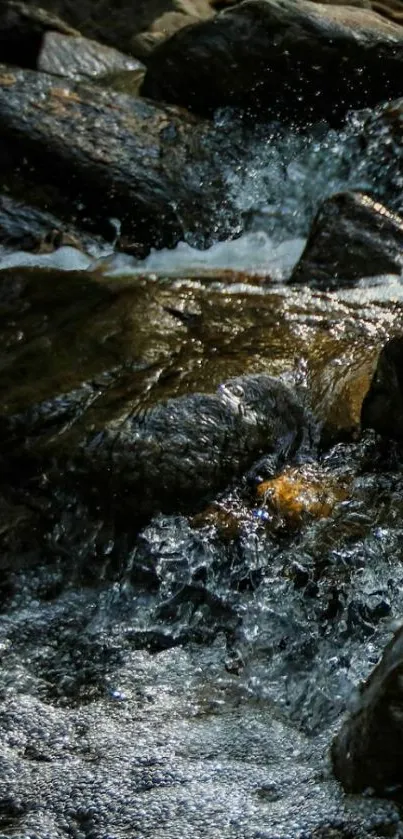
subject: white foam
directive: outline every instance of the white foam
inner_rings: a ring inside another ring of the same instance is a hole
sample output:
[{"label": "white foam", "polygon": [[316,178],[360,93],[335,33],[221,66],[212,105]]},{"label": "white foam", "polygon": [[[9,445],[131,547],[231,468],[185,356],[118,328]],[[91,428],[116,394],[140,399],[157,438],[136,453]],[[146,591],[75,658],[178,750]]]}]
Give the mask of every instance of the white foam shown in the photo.
[{"label": "white foam", "polygon": [[38,254],[22,251],[10,252],[5,249],[1,249],[0,254],[0,269],[19,267],[30,267],[53,268],[69,271],[78,271],[87,270],[93,267],[95,263],[93,258],[70,246],[64,246],[48,254]]}]

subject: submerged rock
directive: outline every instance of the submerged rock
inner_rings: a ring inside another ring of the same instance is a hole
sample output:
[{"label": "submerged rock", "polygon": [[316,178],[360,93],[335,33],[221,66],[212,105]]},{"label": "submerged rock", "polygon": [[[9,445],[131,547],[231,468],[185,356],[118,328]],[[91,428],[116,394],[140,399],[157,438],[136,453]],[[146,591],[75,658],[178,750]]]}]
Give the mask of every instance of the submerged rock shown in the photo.
[{"label": "submerged rock", "polygon": [[363,428],[371,428],[384,436],[401,441],[403,440],[403,337],[397,336],[389,340],[381,350],[370,386],[362,405],[361,416],[361,424]]},{"label": "submerged rock", "polygon": [[305,249],[290,278],[290,283],[303,283],[325,289],[353,284],[362,278],[385,274],[401,274],[403,263],[403,219],[390,211],[380,203],[361,193],[348,192],[334,195],[322,204],[313,222]]},{"label": "submerged rock", "polygon": [[119,219],[124,248],[143,256],[151,246],[171,246],[181,239],[188,238],[199,245],[206,245],[214,239],[234,234],[234,214],[226,203],[221,172],[225,155],[225,138],[204,123],[176,109],[159,106],[97,87],[77,86],[68,81],[58,82],[53,76],[3,67],[0,71],[0,132],[7,155],[5,167],[9,178],[13,163],[18,176],[23,169],[40,181],[62,186],[70,214],[90,218],[102,234],[111,217]]},{"label": "submerged rock", "polygon": [[90,79],[123,70],[141,72],[146,70],[139,61],[116,50],[83,37],[75,37],[52,31],[45,34],[37,63],[37,69],[47,73],[71,79]]},{"label": "submerged rock", "polygon": [[259,455],[265,452],[274,454],[280,462],[292,456],[301,444],[308,429],[308,420],[298,399],[284,383],[272,377],[262,374],[234,378],[222,384],[214,394],[193,394],[165,401],[146,411],[125,411],[125,415],[106,425],[103,431],[86,440],[83,446],[83,458],[101,483],[110,483],[112,491],[121,499],[122,492],[136,513],[149,514],[157,509],[168,510],[189,509],[212,497],[235,477],[241,475]]},{"label": "submerged rock", "polygon": [[334,772],[348,792],[360,792],[367,789],[378,794],[401,798],[403,782],[402,756],[403,744],[403,629],[401,628],[387,646],[379,663],[368,679],[360,689],[355,708],[344,723],[332,746],[332,756]]},{"label": "submerged rock", "polygon": [[250,0],[209,20],[183,29],[155,49],[151,55],[142,91],[145,96],[187,106],[200,113],[210,113],[218,107],[229,106],[246,109],[260,116],[268,114],[306,122],[323,117],[334,123],[351,108],[372,106],[388,97],[403,94],[403,30],[369,10],[344,6],[324,5],[297,0]]}]

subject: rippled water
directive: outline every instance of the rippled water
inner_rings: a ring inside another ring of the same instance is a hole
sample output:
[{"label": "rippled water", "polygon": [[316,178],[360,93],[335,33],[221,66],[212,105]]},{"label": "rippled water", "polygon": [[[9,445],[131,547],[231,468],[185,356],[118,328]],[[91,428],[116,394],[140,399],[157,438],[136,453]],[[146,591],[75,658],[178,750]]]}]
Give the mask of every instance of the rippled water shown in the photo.
[{"label": "rippled water", "polygon": [[[303,479],[343,488],[343,493],[322,518],[273,509],[257,500],[248,505],[236,491],[220,497],[217,506],[196,518],[158,515],[137,535],[98,516],[68,494],[53,498],[54,510],[44,533],[33,532],[0,560],[5,576],[0,588],[0,726],[2,745],[0,780],[0,837],[26,839],[184,839],[360,839],[382,836],[403,836],[398,807],[366,796],[345,796],[329,771],[328,748],[343,711],[354,701],[358,682],[369,673],[403,612],[403,566],[401,558],[403,499],[402,461],[398,450],[381,451],[373,434],[358,442],[340,443],[314,459]],[[229,187],[246,217],[246,234],[201,253],[182,243],[174,251],[154,253],[141,265],[121,256],[106,267],[168,273],[203,267],[250,268],[284,278],[297,259],[316,207],[324,197],[344,187],[369,187],[367,163],[356,164],[350,145],[358,124],[354,118],[344,133],[317,127],[313,136],[285,135],[275,126],[253,141],[248,167],[227,173]],[[40,261],[85,269],[94,263],[66,248]],[[46,480],[38,491],[38,506],[47,509]]]}]

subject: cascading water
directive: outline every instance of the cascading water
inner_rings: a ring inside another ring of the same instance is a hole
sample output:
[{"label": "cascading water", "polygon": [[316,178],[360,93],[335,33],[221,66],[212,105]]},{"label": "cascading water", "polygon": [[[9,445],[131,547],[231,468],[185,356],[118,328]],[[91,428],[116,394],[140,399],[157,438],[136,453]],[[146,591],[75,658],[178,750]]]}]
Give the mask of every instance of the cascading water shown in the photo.
[{"label": "cascading water", "polygon": [[[356,684],[369,673],[403,608],[401,557],[403,484],[398,453],[378,463],[375,440],[370,434],[359,442],[337,445],[310,466],[314,477],[348,487],[348,494],[326,516],[292,525],[257,502],[248,506],[236,490],[220,499],[222,519],[158,515],[137,535],[120,530],[67,492],[52,500],[58,506],[44,538],[21,547],[3,560],[8,580],[1,592],[0,636],[1,702],[0,839],[168,839],[357,839],[403,835],[398,807],[369,797],[345,798],[329,769],[327,749],[340,713],[354,700]],[[248,162],[227,172],[228,188],[243,214],[245,233],[202,253],[182,242],[172,251],[153,252],[142,263],[120,256],[101,257],[106,270],[119,273],[152,272],[178,276],[194,269],[231,268],[286,278],[300,253],[313,216],[322,199],[346,187],[377,191],[376,179],[354,140],[364,117],[354,115],[343,132],[318,126],[309,133],[288,132],[277,126],[262,127],[248,149]],[[97,263],[70,248],[48,256],[29,257],[37,264],[86,269]],[[25,262],[27,256],[3,254],[0,267]],[[37,503],[47,510],[47,476],[43,476]],[[223,125],[229,116],[222,114],[217,119]]]},{"label": "cascading water", "polygon": [[[303,132],[274,123],[241,135],[230,114],[224,112],[216,116],[217,129],[232,134],[243,150],[242,160],[227,169],[226,176],[229,194],[243,219],[243,230],[235,239],[217,243],[207,250],[199,250],[183,242],[171,250],[152,251],[148,258],[141,260],[122,255],[106,256],[106,270],[121,274],[142,271],[170,274],[201,270],[230,269],[270,275],[275,281],[286,278],[302,252],[312,219],[322,201],[338,191],[356,189],[378,193],[379,173],[370,165],[372,157],[359,148],[356,139],[368,114],[363,112],[351,115],[344,129],[337,131],[322,123]],[[65,269],[87,270],[99,264],[99,260],[84,255],[69,247],[65,247],[53,254],[41,255],[3,254],[0,260],[1,269],[19,264],[49,266]],[[106,255],[101,254],[101,265]]]}]

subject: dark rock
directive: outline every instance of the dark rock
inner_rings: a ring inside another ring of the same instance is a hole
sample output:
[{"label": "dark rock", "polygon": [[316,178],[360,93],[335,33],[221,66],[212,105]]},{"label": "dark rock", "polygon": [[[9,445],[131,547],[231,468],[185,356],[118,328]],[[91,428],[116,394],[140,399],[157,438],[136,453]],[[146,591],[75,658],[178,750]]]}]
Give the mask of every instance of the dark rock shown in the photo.
[{"label": "dark rock", "polygon": [[372,428],[383,436],[402,441],[403,437],[403,338],[397,336],[390,339],[381,350],[369,390],[364,399],[361,412],[361,422],[362,428]]},{"label": "dark rock", "polygon": [[45,34],[50,31],[62,33],[66,35],[80,35],[77,31],[73,29],[57,17],[46,11],[18,0],[6,0],[0,6],[0,62],[16,65],[28,68],[35,69]]},{"label": "dark rock", "polygon": [[130,45],[132,53],[138,57],[142,58],[146,61],[152,51],[156,46],[181,29],[193,23],[197,23],[201,19],[211,17],[213,13],[207,1],[204,6],[193,13],[191,8],[181,11],[168,11],[154,21],[149,29],[133,37]]},{"label": "dark rock", "polygon": [[187,27],[174,35],[152,52],[142,90],[145,96],[187,106],[200,113],[210,113],[219,107],[226,106],[247,109],[260,116],[271,115],[307,122],[323,117],[335,124],[351,108],[372,106],[388,97],[403,94],[403,30],[369,10],[344,6],[324,5],[297,0],[250,0],[207,21]]},{"label": "dark rock", "polygon": [[146,71],[142,64],[135,59],[125,55],[113,48],[108,47],[83,37],[72,37],[59,32],[50,31],[45,34],[37,63],[37,68],[44,72],[72,79],[88,79],[119,71]]},{"label": "dark rock", "polygon": [[400,274],[403,266],[403,219],[391,212],[383,205],[362,193],[347,192],[334,195],[323,203],[314,220],[305,249],[290,278],[290,283],[303,283],[325,289],[353,284],[362,278],[384,274]]},{"label": "dark rock", "polygon": [[402,173],[403,159],[403,99],[398,99],[376,108],[366,120],[359,138],[360,144],[360,154],[365,151],[365,160],[363,168],[363,176],[373,184],[376,189],[377,196],[389,206],[403,215]]},{"label": "dark rock", "polygon": [[101,244],[100,240],[93,239],[77,228],[66,224],[51,214],[37,209],[17,201],[8,196],[0,195],[0,243],[6,247],[16,248],[29,251],[49,252],[64,245],[70,245],[84,250]]},{"label": "dark rock", "polygon": [[126,248],[142,256],[151,247],[173,246],[180,239],[187,238],[201,246],[211,243],[214,239],[234,234],[234,214],[226,211],[224,188],[220,174],[225,156],[225,138],[207,125],[176,109],[156,105],[96,87],[78,86],[64,80],[61,87],[53,77],[29,71],[0,68],[0,130],[3,143],[7,146],[8,158],[4,165],[9,176],[11,155],[16,170],[26,169],[31,177],[37,176],[38,180],[61,185],[73,214],[81,206],[81,217],[90,217],[102,235],[111,216],[121,219],[121,234]]},{"label": "dark rock", "polygon": [[343,725],[332,746],[332,756],[334,772],[348,792],[358,792],[369,789],[378,794],[401,797],[403,780],[402,760],[403,740],[403,632],[401,628],[386,648],[380,662],[362,687],[354,709]]},{"label": "dark rock", "polygon": [[220,386],[215,394],[193,394],[164,402],[147,411],[127,411],[127,416],[106,425],[102,431],[83,440],[78,471],[86,464],[90,475],[97,476],[97,483],[106,481],[112,494],[121,500],[124,494],[130,506],[141,515],[160,509],[165,511],[186,510],[203,503],[227,485],[235,476],[240,476],[262,451],[274,451],[280,462],[295,453],[302,441],[308,422],[300,403],[290,389],[279,380],[262,374],[235,378]]}]

